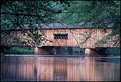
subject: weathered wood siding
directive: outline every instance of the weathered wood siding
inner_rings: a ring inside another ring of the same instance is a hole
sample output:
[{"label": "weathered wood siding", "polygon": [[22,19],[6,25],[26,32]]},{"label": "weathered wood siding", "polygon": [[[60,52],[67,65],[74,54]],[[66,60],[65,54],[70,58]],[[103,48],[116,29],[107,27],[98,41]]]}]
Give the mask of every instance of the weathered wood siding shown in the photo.
[{"label": "weathered wood siding", "polygon": [[[82,48],[87,48],[102,47],[116,47],[114,46],[110,43],[98,46],[95,45],[95,44],[98,40],[102,39],[102,38],[110,33],[111,33],[112,30],[111,29],[107,29],[107,32],[103,33],[101,29],[97,29],[85,28],[84,29],[80,28],[81,29],[45,29],[43,30],[45,34],[45,36],[49,41],[44,42],[44,44],[40,46],[80,46]],[[1,39],[1,45],[24,45],[22,44],[17,44],[17,41],[16,43],[14,38],[17,37],[21,40],[24,40],[28,38],[27,36],[22,34],[24,32],[20,31],[5,31],[0,34],[2,34]],[[54,39],[54,35],[53,34],[56,33],[67,33],[68,35],[68,39]],[[26,44],[29,46],[32,44]],[[25,32],[28,30],[24,31]]]},{"label": "weathered wood siding", "polygon": [[[83,48],[87,47],[85,48],[95,47],[94,43],[98,40],[99,40],[103,37],[109,34],[110,32],[111,34],[111,29],[109,29],[108,28],[107,33],[100,32],[102,31],[99,29],[57,29],[51,30],[47,29],[49,30],[45,30],[45,34],[46,34],[48,39],[53,41],[54,42],[50,42],[44,45],[49,46],[79,46]],[[68,35],[68,39],[54,39],[54,35],[53,34],[56,33],[67,33]],[[89,36],[90,37],[86,40],[88,41],[84,40]],[[84,42],[84,43],[81,42],[85,41]],[[87,33],[87,36],[86,35]]]}]

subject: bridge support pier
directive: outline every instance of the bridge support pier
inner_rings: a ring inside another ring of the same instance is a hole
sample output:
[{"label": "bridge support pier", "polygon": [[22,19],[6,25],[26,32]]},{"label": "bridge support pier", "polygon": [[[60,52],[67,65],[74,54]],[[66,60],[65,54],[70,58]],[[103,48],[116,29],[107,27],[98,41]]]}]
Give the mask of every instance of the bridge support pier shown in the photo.
[{"label": "bridge support pier", "polygon": [[94,50],[90,48],[86,48],[85,51],[85,56],[95,57],[100,56],[100,54],[95,52]]},{"label": "bridge support pier", "polygon": [[87,48],[85,50],[85,56],[90,56],[91,52],[90,53],[91,50]]},{"label": "bridge support pier", "polygon": [[35,47],[34,52],[35,55],[38,55],[40,53],[40,49],[37,47]]}]

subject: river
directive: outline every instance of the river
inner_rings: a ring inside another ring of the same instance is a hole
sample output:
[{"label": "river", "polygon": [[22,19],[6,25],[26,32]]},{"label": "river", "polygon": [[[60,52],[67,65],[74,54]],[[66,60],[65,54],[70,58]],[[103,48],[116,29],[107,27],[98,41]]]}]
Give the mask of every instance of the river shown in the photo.
[{"label": "river", "polygon": [[32,55],[28,56],[2,56],[1,59],[1,80],[4,81],[120,81],[120,59],[115,57],[94,57],[57,57],[52,56],[48,57],[49,56],[43,57],[45,56],[39,56]]}]

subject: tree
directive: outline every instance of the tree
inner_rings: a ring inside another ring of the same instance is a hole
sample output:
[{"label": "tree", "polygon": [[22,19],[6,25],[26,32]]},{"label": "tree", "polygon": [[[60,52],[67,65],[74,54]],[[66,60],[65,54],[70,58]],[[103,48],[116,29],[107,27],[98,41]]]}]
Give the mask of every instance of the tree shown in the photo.
[{"label": "tree", "polygon": [[[3,1],[2,5],[1,6],[1,16],[2,14],[1,21],[1,25],[3,25],[2,27],[6,28],[6,29],[13,26],[13,28],[18,28],[16,27],[23,28],[24,28],[23,24],[29,24],[29,27],[33,29],[34,30],[36,29],[36,25],[35,27],[34,24],[45,23],[54,23],[52,22],[66,23],[73,24],[83,22],[91,22],[94,28],[95,27],[101,28],[105,31],[107,30],[105,30],[109,24],[110,24],[113,30],[112,30],[113,32],[112,33],[108,35],[109,36],[101,41],[103,42],[107,42],[110,37],[116,36],[120,34],[120,1],[112,1],[114,0],[108,1],[60,1],[38,1],[37,0],[30,2],[32,1],[28,1],[24,0],[26,1]],[[114,40],[116,44],[120,42],[120,38],[119,37]],[[39,27],[41,28],[40,25]]]},{"label": "tree", "polygon": [[[44,23],[48,23],[53,22],[49,19],[56,14],[61,13],[61,11],[65,9],[67,6],[68,8],[69,2],[67,1],[60,1],[62,0],[54,1],[55,0],[49,1],[43,1],[37,0],[31,1],[25,0],[21,1],[17,0],[4,0],[2,1],[1,2],[1,30],[5,30],[16,29],[22,30],[26,29],[24,25],[26,25],[26,23],[31,30],[26,33],[28,33],[27,37],[29,37],[28,39],[23,41],[19,38],[18,37],[14,37],[12,36],[18,43],[23,44],[29,44],[27,43],[31,44],[31,46],[37,47],[37,45],[42,43],[42,41],[46,41],[48,40],[44,37],[44,34],[41,29],[41,27],[40,25],[39,28],[41,30],[41,34],[40,35],[37,31],[36,33],[36,29],[38,29],[38,25],[37,27],[36,24]],[[7,34],[2,32],[1,35],[2,38],[8,35],[9,35],[9,31]]]},{"label": "tree", "polygon": [[17,28],[17,27],[21,28],[25,28],[23,26],[23,24],[29,24],[33,25],[34,24],[46,22],[47,24],[47,22],[51,22],[52,21],[47,18],[51,18],[54,15],[59,13],[67,6],[68,2],[69,1],[62,2],[64,1],[37,1],[39,0],[30,1],[26,0],[24,1],[12,0],[14,1],[9,0],[5,0],[5,1],[0,2],[2,3],[1,6],[1,23],[2,27],[6,29],[7,28],[11,28],[12,25],[14,27],[12,28]]},{"label": "tree", "polygon": [[118,36],[115,40],[114,43],[119,46],[120,40],[120,38],[119,37],[121,29],[120,28],[120,1],[115,1],[111,0],[109,1],[72,1],[69,8],[58,15],[54,16],[56,17],[54,18],[62,23],[66,23],[73,24],[83,22],[91,22],[93,26],[94,27],[98,28],[102,28],[102,30],[106,31],[106,29],[109,25],[113,30],[112,30],[113,32],[112,33],[107,36],[108,37],[100,41],[100,42],[104,41],[102,42],[108,42],[108,40],[111,36],[113,38],[114,36]]},{"label": "tree", "polygon": [[[60,21],[62,22],[69,23],[73,23],[88,22],[93,22],[93,24],[95,27],[99,27],[102,28],[100,27],[106,28],[107,26],[107,24],[113,23],[113,26],[112,27],[116,29],[120,27],[119,24],[120,26],[120,1],[114,1],[110,0],[112,1],[72,1],[69,8],[61,13],[60,14],[59,16],[57,13],[57,16],[55,18]],[[63,19],[67,17],[69,19]]]}]

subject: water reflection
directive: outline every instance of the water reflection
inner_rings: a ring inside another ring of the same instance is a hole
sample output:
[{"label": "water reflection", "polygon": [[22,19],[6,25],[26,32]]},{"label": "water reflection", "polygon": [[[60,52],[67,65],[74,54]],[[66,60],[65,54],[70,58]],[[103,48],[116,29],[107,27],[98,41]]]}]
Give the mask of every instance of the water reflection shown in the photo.
[{"label": "water reflection", "polygon": [[[118,62],[114,63],[114,62],[107,61],[110,59],[105,58],[102,59],[98,57],[78,57],[2,57],[1,62],[1,79],[4,80],[29,80],[46,81],[116,81],[120,80],[120,63]],[[120,60],[115,58],[114,60],[118,61]],[[102,61],[103,59],[103,63]]]}]

